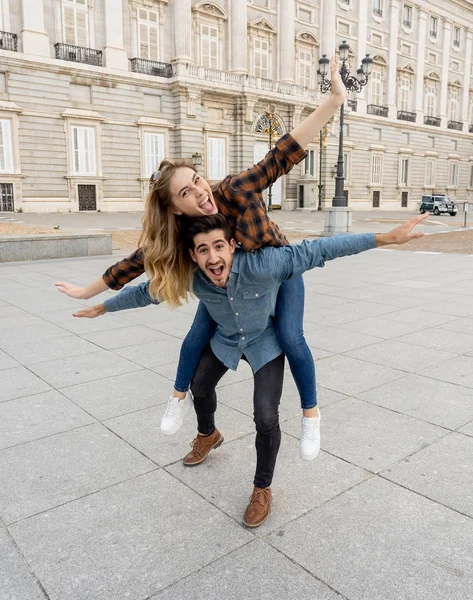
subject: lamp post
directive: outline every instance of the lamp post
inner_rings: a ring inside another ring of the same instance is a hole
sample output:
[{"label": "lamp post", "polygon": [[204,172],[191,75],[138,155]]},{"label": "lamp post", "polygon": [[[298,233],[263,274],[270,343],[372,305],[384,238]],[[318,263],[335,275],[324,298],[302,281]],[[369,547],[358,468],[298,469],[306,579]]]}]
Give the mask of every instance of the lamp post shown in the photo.
[{"label": "lamp post", "polygon": [[[350,47],[345,40],[339,46],[341,65],[339,72],[343,83],[348,91],[356,91],[358,94],[367,83],[372,67],[372,58],[367,54],[362,60],[362,65],[357,71],[357,77],[352,76],[347,66]],[[332,206],[337,207],[347,207],[347,201],[344,194],[344,168],[343,145],[344,105],[342,103],[340,111],[339,155],[338,155],[335,194],[332,200]],[[329,67],[329,60],[325,54],[319,60],[319,68],[317,72],[317,81],[322,93],[325,93],[331,89],[331,81],[327,78]]]},{"label": "lamp post", "polygon": [[322,181],[322,172],[323,156],[323,152],[327,145],[328,139],[327,141],[328,127],[326,124],[319,133],[319,172],[318,195],[318,206],[317,210],[322,212],[322,192],[324,185]]},{"label": "lamp post", "polygon": [[[278,122],[273,113],[269,112],[266,113],[267,121],[266,125],[264,128],[264,133],[267,133],[269,137],[269,150],[273,149],[272,148],[273,142],[273,134],[278,132]],[[273,211],[272,204],[272,183],[268,189],[268,212]]]}]

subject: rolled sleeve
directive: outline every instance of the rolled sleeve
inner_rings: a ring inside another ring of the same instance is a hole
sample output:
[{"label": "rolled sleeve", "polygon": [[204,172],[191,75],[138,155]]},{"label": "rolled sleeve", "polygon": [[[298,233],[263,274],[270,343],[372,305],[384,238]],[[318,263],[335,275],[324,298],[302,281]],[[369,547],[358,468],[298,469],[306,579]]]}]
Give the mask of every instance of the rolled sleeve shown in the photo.
[{"label": "rolled sleeve", "polygon": [[114,290],[119,290],[125,285],[145,272],[144,266],[144,258],[142,249],[138,249],[132,254],[123,260],[108,268],[105,272],[102,277],[108,287]]},{"label": "rolled sleeve", "polygon": [[118,294],[111,298],[107,299],[104,303],[105,309],[109,312],[115,312],[128,309],[144,307],[150,304],[159,304],[159,302],[151,297],[149,290],[149,280],[148,282],[144,282],[137,286],[131,286],[124,289]]}]

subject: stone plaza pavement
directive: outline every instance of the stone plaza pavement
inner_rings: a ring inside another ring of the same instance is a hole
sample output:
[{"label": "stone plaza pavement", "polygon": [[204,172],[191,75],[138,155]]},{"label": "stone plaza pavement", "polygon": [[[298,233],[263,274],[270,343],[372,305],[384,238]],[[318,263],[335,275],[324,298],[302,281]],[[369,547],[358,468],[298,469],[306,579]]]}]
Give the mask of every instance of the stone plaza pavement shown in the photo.
[{"label": "stone plaza pavement", "polygon": [[118,257],[0,264],[0,600],[245,600],[251,598],[278,600],[469,600],[473,595],[473,256],[374,250],[358,256],[341,259],[306,274],[306,336],[317,360],[323,451],[313,463],[298,458],[299,400],[288,370],[280,412],[283,436],[273,487],[273,511],[267,522],[255,531],[246,530],[239,522],[251,491],[255,460],[251,373],[245,364],[221,381],[217,422],[226,440],[201,466],[187,469],[180,464],[196,431],[194,414],[175,437],[161,437],[158,424],[171,388],[181,341],[190,327],[195,301],[174,313],[162,305],[89,320],[72,319],[71,313],[85,303],[58,294],[52,285],[58,280],[87,284]]}]

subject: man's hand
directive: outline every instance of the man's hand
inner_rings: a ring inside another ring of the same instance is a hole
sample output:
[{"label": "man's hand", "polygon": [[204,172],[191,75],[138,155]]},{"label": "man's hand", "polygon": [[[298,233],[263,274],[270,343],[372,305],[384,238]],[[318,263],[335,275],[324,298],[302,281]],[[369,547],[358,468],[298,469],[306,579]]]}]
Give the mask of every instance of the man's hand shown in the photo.
[{"label": "man's hand", "polygon": [[69,297],[77,299],[90,299],[85,293],[86,288],[72,285],[68,283],[62,282],[58,282],[54,284],[58,291],[69,296]]},{"label": "man's hand", "polygon": [[345,86],[342,81],[337,64],[333,55],[330,60],[331,87],[331,98],[340,106],[346,101],[347,97],[347,91]]},{"label": "man's hand", "polygon": [[94,318],[102,315],[106,313],[107,311],[104,304],[100,304],[79,311],[75,313],[73,313],[73,317],[84,318]]},{"label": "man's hand", "polygon": [[393,244],[402,244],[421,237],[425,234],[421,232],[416,232],[412,233],[414,227],[429,217],[430,213],[425,213],[425,214],[415,217],[409,220],[387,233],[381,234],[376,234],[376,246],[378,247]]}]

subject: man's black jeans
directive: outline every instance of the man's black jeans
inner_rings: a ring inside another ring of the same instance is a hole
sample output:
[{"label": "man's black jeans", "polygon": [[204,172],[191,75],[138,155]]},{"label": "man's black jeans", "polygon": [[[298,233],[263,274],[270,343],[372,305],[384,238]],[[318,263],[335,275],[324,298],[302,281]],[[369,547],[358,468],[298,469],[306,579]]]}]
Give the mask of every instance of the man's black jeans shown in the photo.
[{"label": "man's black jeans", "polygon": [[[283,353],[254,373],[254,420],[257,432],[256,440],[257,463],[254,483],[255,487],[264,488],[270,486],[272,481],[276,460],[280,445],[281,435],[279,424],[279,406],[282,390],[284,375],[284,355]],[[215,422],[214,418],[217,405],[216,386],[228,369],[215,355],[208,345],[202,356],[191,384],[191,390],[194,396],[194,406],[197,416],[199,434],[210,435],[215,429]]]}]

